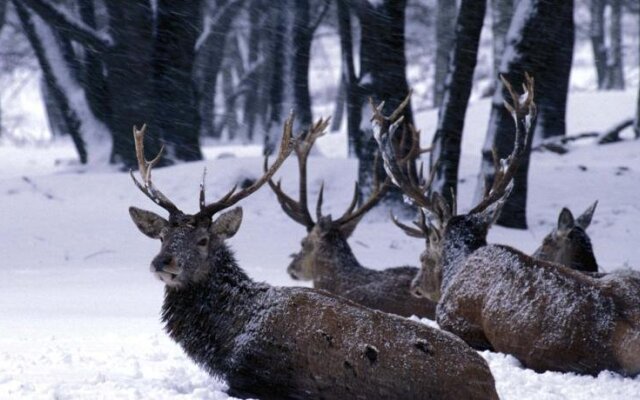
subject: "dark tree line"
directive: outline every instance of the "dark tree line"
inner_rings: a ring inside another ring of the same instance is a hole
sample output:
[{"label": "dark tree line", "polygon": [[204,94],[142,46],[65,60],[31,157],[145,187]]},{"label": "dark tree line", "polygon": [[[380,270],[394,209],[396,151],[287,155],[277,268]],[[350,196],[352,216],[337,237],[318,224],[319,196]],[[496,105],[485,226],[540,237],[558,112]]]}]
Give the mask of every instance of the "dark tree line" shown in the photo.
[{"label": "dark tree line", "polygon": [[[130,127],[147,121],[151,134],[150,153],[164,144],[167,149],[165,163],[202,159],[200,140],[205,137],[244,141],[263,141],[265,154],[277,147],[282,124],[291,109],[296,111],[296,131],[310,125],[313,119],[309,77],[312,46],[321,26],[339,33],[341,73],[332,129],[338,130],[345,115],[349,155],[358,158],[358,180],[364,197],[385,171],[372,169],[377,149],[372,137],[370,99],[376,104],[385,101],[383,113],[390,114],[408,94],[406,37],[408,0],[280,0],[203,0],[192,2],[133,0],[125,3],[114,0],[11,0],[42,70],[45,83],[47,107],[53,129],[68,133],[73,138],[81,162],[89,162],[108,146],[109,160],[127,167],[135,164]],[[493,180],[492,148],[502,157],[511,151],[513,124],[502,106],[503,90],[497,75],[502,74],[517,85],[527,71],[536,78],[537,125],[528,143],[564,135],[567,94],[574,42],[573,0],[463,0],[459,2],[439,0],[430,6],[418,5],[433,14],[433,39],[437,42],[433,56],[433,104],[440,109],[430,162],[436,173],[433,187],[451,201],[456,196],[461,143],[466,111],[473,86],[481,32],[487,11],[492,21],[494,69],[491,78],[492,105],[477,193]],[[637,13],[633,0],[588,0],[591,19],[588,28],[594,51],[599,88],[612,89],[624,87],[620,17],[626,8]],[[526,227],[528,154],[519,170],[514,190],[498,222],[511,227]],[[414,124],[411,104],[403,115],[407,124]],[[400,201],[400,191],[391,191],[388,198]],[[0,2],[0,18],[3,12],[6,0]],[[407,151],[411,141],[402,141]]]}]

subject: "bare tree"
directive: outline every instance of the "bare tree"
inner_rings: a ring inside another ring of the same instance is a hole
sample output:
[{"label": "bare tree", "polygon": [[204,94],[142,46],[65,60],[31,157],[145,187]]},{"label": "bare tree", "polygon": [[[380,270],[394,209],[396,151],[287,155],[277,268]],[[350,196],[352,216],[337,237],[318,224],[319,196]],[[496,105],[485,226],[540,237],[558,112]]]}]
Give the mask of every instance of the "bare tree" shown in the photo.
[{"label": "bare tree", "polygon": [[[564,135],[564,116],[566,105],[566,92],[568,88],[568,75],[571,56],[564,53],[571,53],[573,45],[573,0],[562,1],[542,0],[520,0],[517,5],[507,38],[507,46],[501,62],[500,72],[518,87],[522,81],[525,72],[532,74],[536,80],[536,99],[539,106],[538,123],[535,129],[554,129],[554,133],[560,132]],[[493,97],[490,121],[483,149],[480,175],[476,191],[476,198],[481,198],[485,187],[491,187],[494,177],[494,149],[502,159],[512,151],[514,141],[513,122],[511,116],[503,109],[503,99],[507,94],[503,85],[499,82]],[[527,227],[526,213],[527,181],[531,143],[534,135],[529,135],[522,158],[515,176],[513,190],[507,200],[497,224],[504,226],[523,229]],[[537,136],[546,137],[544,130]],[[556,50],[550,52],[550,47]]]},{"label": "bare tree", "polygon": [[[621,27],[622,7],[622,0],[590,0],[590,13],[591,17],[590,28],[590,34],[591,38],[598,83],[598,88],[607,90],[616,89],[624,89],[624,75],[622,57],[622,31]],[[610,11],[608,39],[606,34],[605,11],[608,4]],[[607,47],[607,38],[609,44]]]},{"label": "bare tree", "polygon": [[432,188],[443,195],[448,202],[452,205],[457,192],[457,185],[462,136],[466,111],[472,87],[474,70],[477,62],[477,56],[481,31],[486,10],[486,0],[462,0],[455,27],[456,33],[452,48],[443,101],[439,112],[437,129],[432,141],[431,168],[436,170]]},{"label": "bare tree", "polygon": [[445,89],[445,81],[447,74],[449,63],[449,59],[455,35],[456,15],[458,11],[455,1],[447,0],[438,0],[436,11],[436,51],[435,64],[434,87],[434,98],[433,103],[434,107],[441,107]]},{"label": "bare tree", "polygon": [[493,75],[493,82],[497,81],[498,77],[498,72],[502,56],[506,43],[506,37],[513,14],[515,0],[490,0],[491,8],[492,25],[493,43],[493,62],[494,66]]}]

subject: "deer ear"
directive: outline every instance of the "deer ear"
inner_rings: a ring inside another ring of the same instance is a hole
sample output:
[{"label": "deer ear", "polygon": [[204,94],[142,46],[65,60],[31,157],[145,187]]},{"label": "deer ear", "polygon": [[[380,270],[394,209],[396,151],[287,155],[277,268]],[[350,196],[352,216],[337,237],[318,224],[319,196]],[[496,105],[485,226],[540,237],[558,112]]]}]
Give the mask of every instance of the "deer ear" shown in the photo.
[{"label": "deer ear", "polygon": [[575,223],[574,218],[570,210],[566,208],[563,208],[560,213],[558,220],[558,224],[557,229],[559,232],[564,233],[568,231],[574,227]]},{"label": "deer ear", "polygon": [[595,201],[594,203],[577,218],[575,222],[577,226],[581,227],[582,229],[586,230],[587,228],[590,224],[594,213],[598,203],[598,201]]},{"label": "deer ear", "polygon": [[133,221],[142,233],[151,238],[156,239],[160,237],[160,231],[168,225],[168,221],[162,217],[152,212],[133,207],[129,207],[129,213]]},{"label": "deer ear", "polygon": [[241,206],[221,214],[216,220],[211,223],[210,232],[223,239],[231,238],[236,234],[240,227],[242,220],[243,214]]}]

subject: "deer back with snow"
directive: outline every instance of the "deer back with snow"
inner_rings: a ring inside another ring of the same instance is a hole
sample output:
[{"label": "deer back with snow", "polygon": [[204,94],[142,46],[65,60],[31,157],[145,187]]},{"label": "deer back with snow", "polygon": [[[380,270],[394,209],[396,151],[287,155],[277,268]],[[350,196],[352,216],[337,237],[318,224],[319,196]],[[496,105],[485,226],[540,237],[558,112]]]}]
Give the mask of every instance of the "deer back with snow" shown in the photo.
[{"label": "deer back with snow", "polygon": [[134,132],[142,184],[134,179],[135,183],[149,198],[169,212],[168,220],[152,212],[130,207],[130,215],[141,233],[161,241],[160,251],[151,263],[151,271],[166,284],[162,318],[168,333],[184,350],[188,356],[211,374],[226,379],[232,396],[268,399],[410,398],[415,399],[497,399],[494,380],[486,363],[480,356],[455,336],[406,319],[369,309],[324,291],[306,288],[276,287],[254,282],[239,266],[225,241],[238,231],[242,217],[241,208],[221,213],[214,221],[213,216],[233,206],[269,180],[290,152],[292,119],[286,122],[280,150],[276,162],[251,185],[239,191],[234,188],[219,200],[210,204],[205,203],[204,183],[200,192],[200,211],[195,214],[183,213],[151,183],[151,170],[157,159],[149,162],[144,159],[142,130]]},{"label": "deer back with snow", "polygon": [[524,151],[525,137],[535,116],[535,105],[533,101],[533,79],[527,76],[524,97],[519,98],[505,79],[503,83],[513,99],[513,106],[505,103],[516,124],[516,138],[512,155],[499,163],[493,184],[479,203],[466,214],[456,215],[437,192],[429,195],[402,176],[394,162],[392,149],[383,146],[385,165],[404,193],[428,213],[427,222],[436,220],[440,226],[426,226],[441,234],[441,239],[431,255],[438,263],[430,272],[441,277],[441,286],[436,293],[423,286],[422,291],[439,300],[435,317],[441,328],[454,333],[478,349],[491,349],[513,355],[526,366],[537,371],[553,370],[592,374],[605,370],[611,370],[627,375],[640,374],[640,280],[637,273],[626,272],[627,277],[604,277],[597,279],[564,266],[538,260],[508,246],[487,244],[486,237],[489,228],[496,219],[513,185],[514,172]]}]

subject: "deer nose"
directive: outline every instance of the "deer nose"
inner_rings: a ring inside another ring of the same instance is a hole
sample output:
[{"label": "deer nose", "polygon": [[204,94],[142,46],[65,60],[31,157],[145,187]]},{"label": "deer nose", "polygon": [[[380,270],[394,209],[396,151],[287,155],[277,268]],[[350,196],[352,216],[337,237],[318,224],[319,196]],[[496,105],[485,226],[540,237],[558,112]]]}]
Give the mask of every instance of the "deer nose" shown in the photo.
[{"label": "deer nose", "polygon": [[163,254],[155,257],[152,262],[151,267],[152,267],[152,271],[158,272],[162,271],[167,267],[173,264],[174,260],[173,256],[167,254]]}]

